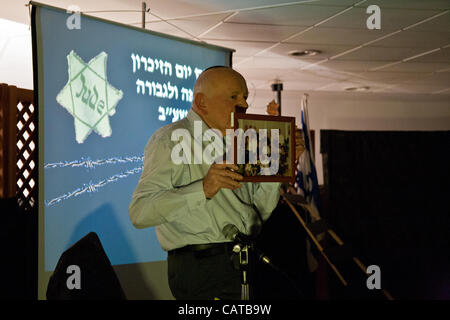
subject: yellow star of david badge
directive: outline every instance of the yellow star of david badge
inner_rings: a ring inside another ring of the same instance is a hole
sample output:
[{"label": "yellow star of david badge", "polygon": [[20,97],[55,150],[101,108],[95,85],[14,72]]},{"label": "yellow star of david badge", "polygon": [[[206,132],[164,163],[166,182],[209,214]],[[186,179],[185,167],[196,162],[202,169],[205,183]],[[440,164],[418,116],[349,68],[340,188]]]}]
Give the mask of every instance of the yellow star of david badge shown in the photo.
[{"label": "yellow star of david badge", "polygon": [[69,112],[74,118],[75,135],[77,143],[83,143],[93,130],[102,137],[108,137],[113,133],[109,121],[109,116],[113,116],[118,102],[123,96],[123,92],[115,88],[108,83],[106,75],[106,68],[107,54],[102,52],[88,62],[87,64],[72,50],[67,57],[69,78],[67,83],[64,87],[58,94],[56,98],[57,102]]}]

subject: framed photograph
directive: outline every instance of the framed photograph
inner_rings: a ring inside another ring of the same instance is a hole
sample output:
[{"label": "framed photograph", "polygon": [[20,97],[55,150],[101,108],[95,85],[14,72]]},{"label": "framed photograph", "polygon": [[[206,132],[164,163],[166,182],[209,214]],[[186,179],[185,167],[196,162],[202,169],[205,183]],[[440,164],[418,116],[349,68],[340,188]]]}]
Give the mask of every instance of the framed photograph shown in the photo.
[{"label": "framed photograph", "polygon": [[252,114],[233,113],[234,137],[234,152],[233,156],[234,162],[239,168],[238,173],[244,176],[244,182],[294,182],[295,178],[295,117],[272,116]]}]

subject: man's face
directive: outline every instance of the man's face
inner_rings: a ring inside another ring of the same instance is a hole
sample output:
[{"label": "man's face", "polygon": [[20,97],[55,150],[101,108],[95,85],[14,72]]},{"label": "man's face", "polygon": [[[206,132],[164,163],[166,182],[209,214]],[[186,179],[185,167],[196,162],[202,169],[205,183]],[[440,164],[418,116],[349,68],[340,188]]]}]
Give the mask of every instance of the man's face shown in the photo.
[{"label": "man's face", "polygon": [[213,128],[218,128],[224,136],[227,129],[231,128],[231,112],[241,112],[245,113],[248,106],[246,100],[248,96],[248,91],[246,83],[244,79],[241,75],[234,71],[226,70],[214,83],[206,100],[208,125]]}]

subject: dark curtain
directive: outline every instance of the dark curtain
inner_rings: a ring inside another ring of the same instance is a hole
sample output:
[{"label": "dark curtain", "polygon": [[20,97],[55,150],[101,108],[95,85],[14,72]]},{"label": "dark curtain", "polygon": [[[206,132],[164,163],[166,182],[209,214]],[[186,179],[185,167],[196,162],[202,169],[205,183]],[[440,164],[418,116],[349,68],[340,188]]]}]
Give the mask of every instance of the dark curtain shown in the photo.
[{"label": "dark curtain", "polygon": [[[279,270],[275,270],[268,266],[258,261],[256,257],[252,257],[253,267],[251,270],[251,281],[254,299],[273,299],[277,300],[304,299],[315,299],[315,278],[313,273],[309,273],[307,266],[306,253],[306,243],[307,235],[301,224],[295,215],[289,207],[284,201],[280,200],[277,206],[265,224],[255,243],[258,249],[264,253],[269,257]],[[295,207],[303,219],[307,220],[307,214],[299,207]]]},{"label": "dark curtain", "polygon": [[[327,217],[328,221],[335,227],[337,232],[366,265],[375,264],[380,266],[382,287],[387,290],[397,299],[450,299],[450,208],[449,204],[450,190],[450,131],[417,132],[391,131],[349,131],[321,130],[321,151],[324,162],[324,180],[329,199]],[[340,292],[339,284],[334,283],[334,287],[330,288],[335,297],[339,297]]]}]

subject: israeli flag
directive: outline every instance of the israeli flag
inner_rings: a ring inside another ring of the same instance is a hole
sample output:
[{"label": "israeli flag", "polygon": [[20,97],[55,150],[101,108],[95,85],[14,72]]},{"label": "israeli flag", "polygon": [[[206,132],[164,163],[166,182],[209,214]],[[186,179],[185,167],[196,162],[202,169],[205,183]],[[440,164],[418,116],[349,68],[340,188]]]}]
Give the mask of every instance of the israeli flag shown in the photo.
[{"label": "israeli flag", "polygon": [[[317,175],[314,161],[314,157],[311,145],[311,139],[310,135],[307,105],[308,94],[305,94],[301,102],[301,126],[305,143],[305,150],[300,157],[298,162],[296,179],[297,185],[297,192],[305,198],[307,205],[302,206],[309,212],[309,216],[307,218],[307,222],[311,223],[321,219],[319,212],[320,212],[319,191]],[[306,254],[308,267],[310,272],[314,272],[318,268],[318,263],[311,251],[311,244],[309,240],[306,240],[307,250]],[[320,241],[325,235],[321,234],[316,238]]]},{"label": "israeli flag", "polygon": [[305,198],[309,206],[311,217],[313,221],[320,219],[320,212],[319,189],[316,169],[314,162],[314,157],[311,145],[311,140],[309,128],[307,101],[308,95],[305,94],[301,102],[301,126],[305,143],[305,150],[300,157],[298,162],[296,179],[297,185],[297,192]]}]

